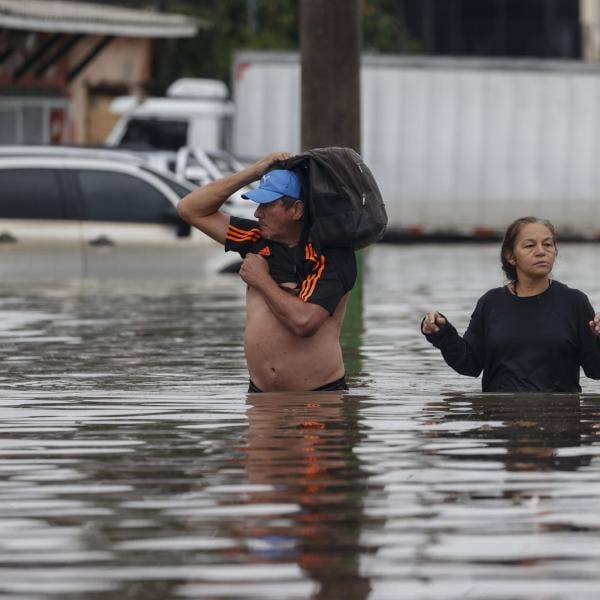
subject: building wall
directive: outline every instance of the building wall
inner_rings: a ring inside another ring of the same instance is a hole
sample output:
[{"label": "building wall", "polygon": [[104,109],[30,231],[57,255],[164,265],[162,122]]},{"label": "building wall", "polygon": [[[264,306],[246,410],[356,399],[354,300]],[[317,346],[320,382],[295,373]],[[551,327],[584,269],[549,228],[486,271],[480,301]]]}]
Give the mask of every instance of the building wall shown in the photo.
[{"label": "building wall", "polygon": [[582,32],[582,59],[596,62],[600,60],[600,0],[580,0],[580,9]]},{"label": "building wall", "polygon": [[110,113],[109,105],[116,96],[124,94],[143,94],[144,87],[151,77],[152,39],[115,37],[78,73],[73,72],[106,37],[95,35],[78,36],[67,34],[60,35],[37,32],[3,31],[0,37],[0,52],[13,47],[12,53],[0,65],[0,143],[67,143],[102,144],[118,118]]},{"label": "building wall", "polygon": [[[71,118],[72,128],[70,141],[74,143],[102,144],[118,118],[109,111],[110,102],[118,95],[127,94],[143,94],[144,84],[149,80],[151,73],[152,41],[148,39],[136,38],[116,38],[68,85],[68,94],[71,100]],[[68,58],[71,67],[75,65],[102,39],[98,36],[91,36],[75,48]]]},{"label": "building wall", "polygon": [[[49,59],[60,47],[61,40],[57,40],[57,35],[44,32],[34,32],[1,30],[2,51],[8,52],[8,56],[0,63],[0,89],[1,93],[24,91],[30,93],[38,93],[45,92],[60,95],[67,75],[67,66],[64,60],[50,61]],[[45,47],[47,51],[32,62],[39,49]]]},{"label": "building wall", "polygon": [[2,96],[0,98],[0,144],[12,144],[16,143],[29,144],[59,144],[67,141],[68,102],[62,97],[26,96]]}]

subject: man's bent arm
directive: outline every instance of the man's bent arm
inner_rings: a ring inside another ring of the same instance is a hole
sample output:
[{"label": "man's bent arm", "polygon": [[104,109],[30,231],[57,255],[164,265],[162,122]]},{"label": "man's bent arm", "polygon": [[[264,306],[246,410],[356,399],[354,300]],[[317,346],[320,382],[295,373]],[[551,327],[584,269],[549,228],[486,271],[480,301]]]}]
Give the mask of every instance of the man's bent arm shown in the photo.
[{"label": "man's bent arm", "polygon": [[220,243],[224,245],[229,225],[229,216],[223,213],[219,209],[232,194],[256,180],[261,178],[277,161],[289,158],[287,153],[278,152],[271,154],[238,172],[200,187],[183,198],[177,208],[179,216],[186,221]]},{"label": "man's bent arm", "polygon": [[330,317],[329,312],[324,308],[316,304],[306,302],[282,289],[269,275],[257,285],[252,286],[262,295],[275,317],[292,333],[300,337],[312,337]]},{"label": "man's bent arm", "polygon": [[267,262],[263,257],[256,254],[247,254],[240,268],[240,276],[245,283],[254,288],[260,293],[276,318],[290,331],[294,334],[301,337],[309,337],[315,334],[321,326],[330,316],[326,309],[318,305],[305,302],[281,288],[270,275]]}]

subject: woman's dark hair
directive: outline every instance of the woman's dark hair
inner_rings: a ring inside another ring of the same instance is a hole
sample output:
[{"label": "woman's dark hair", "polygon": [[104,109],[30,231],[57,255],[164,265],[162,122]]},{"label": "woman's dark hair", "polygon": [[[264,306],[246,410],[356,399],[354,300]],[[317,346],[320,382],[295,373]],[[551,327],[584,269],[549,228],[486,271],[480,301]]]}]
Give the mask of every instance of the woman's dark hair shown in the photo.
[{"label": "woman's dark hair", "polygon": [[500,256],[501,260],[502,268],[508,280],[514,282],[518,281],[516,266],[509,263],[507,256],[509,254],[513,254],[517,237],[525,225],[533,223],[539,223],[545,226],[551,232],[554,243],[556,247],[556,233],[555,228],[551,222],[531,216],[516,219],[512,224],[510,224],[505,233],[501,248]]}]

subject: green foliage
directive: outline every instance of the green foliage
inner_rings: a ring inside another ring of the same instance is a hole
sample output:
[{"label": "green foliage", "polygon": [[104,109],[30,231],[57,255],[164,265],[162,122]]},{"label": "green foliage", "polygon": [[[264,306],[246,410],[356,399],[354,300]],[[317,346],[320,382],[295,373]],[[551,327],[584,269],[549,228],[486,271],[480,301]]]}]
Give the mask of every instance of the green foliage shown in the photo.
[{"label": "green foliage", "polygon": [[410,36],[406,24],[406,18],[404,12],[404,3],[400,0],[363,0],[363,46],[365,51],[380,53],[416,53],[422,51],[422,45]]},{"label": "green foliage", "polygon": [[[205,24],[195,38],[157,42],[156,76],[151,92],[160,93],[176,78],[184,76],[218,78],[231,85],[231,68],[234,51],[247,49],[296,50],[299,44],[299,7],[301,0],[171,0],[165,4],[168,11],[193,16]],[[363,0],[363,43],[366,51],[389,53],[420,51],[420,45],[408,35],[402,10],[402,3],[397,0]]]},{"label": "green foliage", "polygon": [[255,0],[251,2],[244,0],[180,0],[169,4],[169,11],[185,14],[197,18],[209,26],[200,29],[196,38],[177,40],[176,51],[172,52],[167,72],[160,73],[159,78],[163,87],[177,77],[184,76],[207,77],[221,79],[229,84],[233,54],[236,50],[253,49],[293,50],[298,48],[297,15],[298,0]]}]

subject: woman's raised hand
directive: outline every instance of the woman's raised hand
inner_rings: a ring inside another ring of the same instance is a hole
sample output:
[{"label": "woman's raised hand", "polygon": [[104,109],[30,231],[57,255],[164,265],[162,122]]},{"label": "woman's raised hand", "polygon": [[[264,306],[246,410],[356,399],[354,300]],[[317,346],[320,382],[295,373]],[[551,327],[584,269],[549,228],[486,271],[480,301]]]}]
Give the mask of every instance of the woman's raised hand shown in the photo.
[{"label": "woman's raised hand", "polygon": [[[421,326],[422,332],[426,335],[428,335],[439,332],[441,328],[442,328],[446,325],[447,321],[439,312],[435,311],[429,311],[425,316]],[[600,328],[600,318],[598,324]]]},{"label": "woman's raised hand", "polygon": [[600,312],[596,313],[594,319],[589,322],[589,325],[593,333],[598,337],[600,337]]}]

